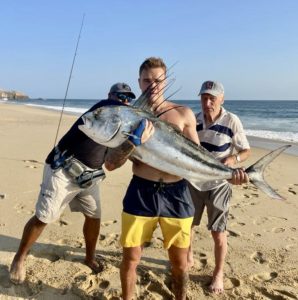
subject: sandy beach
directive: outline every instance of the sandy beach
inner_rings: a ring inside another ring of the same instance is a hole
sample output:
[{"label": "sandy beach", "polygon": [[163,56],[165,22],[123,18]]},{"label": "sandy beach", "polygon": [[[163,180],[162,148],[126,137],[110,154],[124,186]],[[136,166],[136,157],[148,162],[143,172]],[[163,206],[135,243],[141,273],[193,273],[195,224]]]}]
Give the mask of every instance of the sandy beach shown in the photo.
[{"label": "sandy beach", "polygon": [[[34,215],[35,204],[39,190],[45,157],[53,146],[59,119],[59,113],[25,106],[0,103],[0,165],[0,299],[121,299],[121,292],[119,274],[119,266],[121,259],[121,248],[119,244],[120,218],[122,207],[122,199],[132,174],[130,162],[114,172],[108,172],[106,180],[101,184],[102,210],[102,218],[101,231],[97,247],[98,259],[104,269],[101,273],[95,274],[83,264],[85,249],[82,230],[83,218],[80,213],[70,213],[68,208],[58,221],[48,226],[41,237],[33,247],[27,259],[27,276],[24,285],[14,285],[9,280],[8,274],[11,262],[19,244],[24,226],[30,217]],[[297,221],[298,209],[298,179],[297,174],[298,156],[282,154],[266,169],[265,176],[270,185],[287,199],[283,201],[275,201],[270,199],[251,185],[234,186],[228,226],[229,248],[225,269],[225,294],[217,296],[208,293],[207,287],[211,280],[211,276],[214,265],[212,239],[206,228],[206,215],[202,225],[196,229],[194,249],[195,257],[195,265],[190,271],[188,299],[289,299],[298,299],[298,225]],[[137,299],[172,299],[167,252],[163,249],[160,231],[157,230],[151,243],[145,248],[142,260],[138,270]],[[59,135],[61,137],[78,117],[70,115],[64,115]],[[253,148],[251,157],[243,166],[248,166],[269,151],[259,148]]]}]

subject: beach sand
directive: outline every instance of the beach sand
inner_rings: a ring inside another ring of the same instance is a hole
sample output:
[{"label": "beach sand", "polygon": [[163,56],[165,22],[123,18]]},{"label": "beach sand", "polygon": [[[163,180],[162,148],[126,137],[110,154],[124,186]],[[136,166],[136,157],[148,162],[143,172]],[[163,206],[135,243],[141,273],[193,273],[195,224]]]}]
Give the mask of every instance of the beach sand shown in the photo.
[{"label": "beach sand", "polygon": [[[82,231],[83,217],[78,213],[70,213],[68,208],[58,221],[48,226],[27,257],[27,275],[25,284],[17,286],[11,283],[8,278],[9,267],[19,243],[25,223],[33,216],[45,158],[53,145],[59,118],[59,113],[25,106],[0,103],[0,165],[0,299],[120,299],[119,265],[121,260],[121,248],[118,241],[120,230],[121,201],[131,177],[131,167],[130,163],[115,171],[108,173],[106,179],[101,185],[102,207],[102,224],[97,250],[98,258],[103,267],[103,271],[96,275],[83,264],[85,249]],[[233,189],[228,228],[228,240],[229,248],[225,268],[225,294],[218,296],[210,295],[207,289],[214,265],[213,244],[210,234],[206,228],[206,215],[201,226],[196,228],[194,249],[195,257],[195,265],[190,271],[188,299],[298,299],[298,225],[297,221],[298,209],[298,179],[297,175],[298,157],[282,154],[266,169],[267,181],[285,197],[287,201],[275,201],[270,199],[251,185],[244,185]],[[137,299],[172,299],[167,253],[162,246],[161,234],[158,228],[150,245],[144,249],[143,257],[138,270]],[[64,134],[77,117],[64,114],[59,136]],[[253,148],[251,158],[243,165],[247,166],[269,151]]]}]

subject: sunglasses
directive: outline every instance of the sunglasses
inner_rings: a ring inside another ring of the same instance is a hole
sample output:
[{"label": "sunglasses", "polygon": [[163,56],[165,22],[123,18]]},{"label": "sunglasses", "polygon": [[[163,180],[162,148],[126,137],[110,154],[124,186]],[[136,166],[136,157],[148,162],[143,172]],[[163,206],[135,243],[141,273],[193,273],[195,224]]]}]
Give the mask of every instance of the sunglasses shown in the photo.
[{"label": "sunglasses", "polygon": [[127,102],[131,103],[133,100],[133,98],[132,98],[127,95],[123,93],[115,93],[115,94],[119,100],[123,102]]}]

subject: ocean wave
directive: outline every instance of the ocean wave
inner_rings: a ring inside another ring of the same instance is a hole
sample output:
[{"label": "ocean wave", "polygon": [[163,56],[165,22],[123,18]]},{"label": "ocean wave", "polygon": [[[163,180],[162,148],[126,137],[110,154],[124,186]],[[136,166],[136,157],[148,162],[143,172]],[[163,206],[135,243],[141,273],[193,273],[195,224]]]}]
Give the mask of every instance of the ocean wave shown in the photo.
[{"label": "ocean wave", "polygon": [[[246,129],[245,132],[247,136],[255,137],[260,138],[279,141],[295,143],[298,143],[298,133],[296,132],[283,132],[268,130],[262,130]],[[65,112],[76,115],[81,115],[89,109],[89,107],[87,108],[82,106],[78,107],[69,106],[65,106],[64,108],[64,112]],[[59,105],[51,105],[53,103],[49,103],[50,105],[38,104],[32,103],[28,103],[25,105],[36,107],[58,111],[61,111],[62,107],[61,103],[60,101]],[[245,128],[249,128],[249,124],[245,124]],[[268,121],[267,124],[268,126]]]},{"label": "ocean wave", "polygon": [[[75,107],[69,107],[65,106],[64,108],[64,112],[67,112],[78,115],[85,113],[87,110],[87,109],[82,107],[78,107],[74,108]],[[30,104],[26,104],[27,106],[38,107],[45,109],[55,110],[56,111],[60,111],[62,110],[62,106],[56,106],[46,105]]]},{"label": "ocean wave", "polygon": [[289,142],[298,143],[298,133],[292,132],[280,132],[264,130],[251,130],[247,129],[249,130],[245,130],[246,135],[249,136],[255,137],[268,139],[273,140]]}]

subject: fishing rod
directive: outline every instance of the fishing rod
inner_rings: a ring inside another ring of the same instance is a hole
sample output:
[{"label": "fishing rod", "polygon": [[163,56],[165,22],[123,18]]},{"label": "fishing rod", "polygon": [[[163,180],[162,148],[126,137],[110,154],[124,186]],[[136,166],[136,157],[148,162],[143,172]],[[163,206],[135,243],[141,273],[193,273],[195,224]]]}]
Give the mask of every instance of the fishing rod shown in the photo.
[{"label": "fishing rod", "polygon": [[84,24],[85,14],[83,14],[81,25],[77,41],[74,55],[69,76],[67,85],[62,107],[59,121],[58,125],[55,139],[54,144],[54,148],[56,145],[57,139],[60,127],[63,114],[66,100],[70,83],[72,75],[74,65],[77,53],[78,48],[81,35],[82,29]]}]

